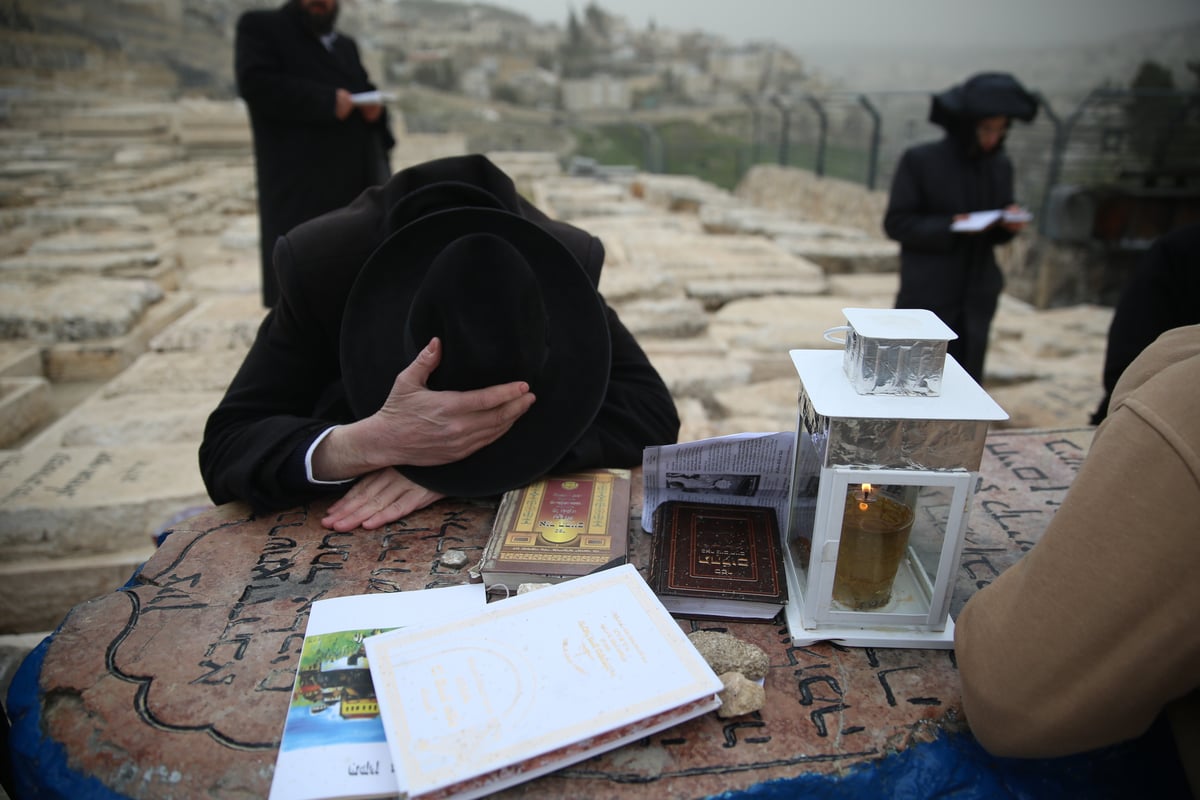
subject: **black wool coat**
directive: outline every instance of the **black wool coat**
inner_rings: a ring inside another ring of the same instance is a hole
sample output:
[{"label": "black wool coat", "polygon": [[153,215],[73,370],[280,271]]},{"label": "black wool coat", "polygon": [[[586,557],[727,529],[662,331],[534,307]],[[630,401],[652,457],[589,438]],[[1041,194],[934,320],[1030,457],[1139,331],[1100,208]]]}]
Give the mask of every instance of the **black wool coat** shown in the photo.
[{"label": "black wool coat", "polygon": [[953,233],[951,227],[955,214],[1003,208],[1013,203],[1013,165],[1001,148],[986,155],[973,154],[962,138],[949,135],[939,141],[916,145],[903,153],[894,175],[884,222],[885,233],[901,245],[901,279],[896,308],[923,308],[935,312],[960,338],[950,343],[950,351],[977,380],[981,374],[988,333],[1004,281],[993,252],[994,246],[1011,240],[1015,234],[997,225],[979,234]]},{"label": "black wool coat", "polygon": [[[480,198],[538,224],[568,247],[597,287],[605,254],[600,240],[585,231],[550,218],[519,196],[511,179],[482,155],[438,159],[397,172],[384,186],[370,188],[348,206],[301,225],[280,239],[274,252],[281,288],[279,303],[268,313],[244,362],[216,410],[209,417],[199,455],[201,473],[214,503],[244,500],[260,511],[284,509],[346,487],[316,487],[305,480],[303,457],[311,442],[330,425],[354,421],[341,380],[340,347],[343,311],[355,280],[369,256],[389,235],[417,218],[442,209],[481,204]],[[631,467],[640,465],[644,446],[675,443],[680,423],[670,392],[630,332],[606,304],[612,359],[606,396],[596,417],[555,468],[555,472],[594,467]]]},{"label": "black wool coat", "polygon": [[371,124],[356,110],[343,121],[335,116],[335,92],[340,88],[356,93],[375,89],[362,65],[355,40],[339,33],[329,51],[305,26],[296,0],[291,0],[279,9],[248,11],[238,19],[235,43],[235,72],[239,95],[246,101],[253,133],[258,196],[264,303],[273,306],[277,290],[271,258],[276,239],[297,224],[349,203],[369,186],[383,182],[389,174],[387,154],[394,144],[386,112]]}]

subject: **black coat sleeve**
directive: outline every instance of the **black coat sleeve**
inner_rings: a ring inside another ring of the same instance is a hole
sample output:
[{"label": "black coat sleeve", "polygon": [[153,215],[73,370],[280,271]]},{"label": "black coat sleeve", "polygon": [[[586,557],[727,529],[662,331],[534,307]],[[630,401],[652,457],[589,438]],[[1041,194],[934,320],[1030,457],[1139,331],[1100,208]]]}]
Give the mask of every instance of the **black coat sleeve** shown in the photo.
[{"label": "black coat sleeve", "polygon": [[[322,493],[322,488],[308,484],[304,475],[303,451],[328,426],[349,421],[341,414],[318,415],[317,408],[338,408],[325,399],[341,391],[335,336],[330,336],[319,316],[306,306],[303,298],[321,295],[285,291],[274,309],[267,314],[246,357],[221,402],[208,419],[199,453],[201,473],[213,503],[247,500],[257,511],[275,510],[296,505]],[[281,238],[274,254],[282,276],[293,276],[289,239]]]}]

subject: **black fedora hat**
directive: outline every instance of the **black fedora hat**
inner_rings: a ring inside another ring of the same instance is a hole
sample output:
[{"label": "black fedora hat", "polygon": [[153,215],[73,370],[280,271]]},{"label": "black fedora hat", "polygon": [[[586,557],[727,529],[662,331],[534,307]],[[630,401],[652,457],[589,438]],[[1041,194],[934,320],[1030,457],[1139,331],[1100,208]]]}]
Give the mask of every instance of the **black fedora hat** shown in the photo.
[{"label": "black fedora hat", "polygon": [[432,390],[468,390],[515,380],[526,380],[538,399],[503,437],[460,461],[438,466],[396,466],[401,472],[422,486],[452,496],[490,496],[528,483],[552,469],[595,418],[604,399],[611,363],[611,348],[604,303],[582,265],[562,242],[533,222],[500,208],[464,207],[430,213],[404,226],[384,241],[366,261],[349,294],[342,323],[340,355],[343,382],[350,408],[358,419],[371,415],[383,405],[396,377],[436,335],[442,340],[442,360],[428,382]]},{"label": "black fedora hat", "polygon": [[987,72],[974,75],[962,83],[933,96],[929,116],[930,121],[948,129],[961,123],[996,116],[1003,116],[1031,123],[1036,116],[1039,104],[1037,97],[1026,90],[1011,74],[999,72]]}]

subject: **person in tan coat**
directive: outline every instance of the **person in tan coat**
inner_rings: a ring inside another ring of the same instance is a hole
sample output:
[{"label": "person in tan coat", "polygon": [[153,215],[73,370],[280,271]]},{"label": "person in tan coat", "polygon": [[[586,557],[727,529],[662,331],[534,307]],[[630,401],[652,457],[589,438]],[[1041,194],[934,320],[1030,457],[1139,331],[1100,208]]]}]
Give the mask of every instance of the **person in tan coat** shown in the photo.
[{"label": "person in tan coat", "polygon": [[1126,369],[1115,389],[1109,416],[1096,432],[1090,451],[1062,504],[1039,541],[1024,557],[969,600],[956,623],[955,646],[967,722],[980,743],[993,755],[1009,757],[1054,757],[1083,752],[1138,737],[1165,711],[1193,791],[1200,790],[1200,582],[1200,422],[1195,393],[1200,384],[1200,325],[1176,328],[1163,334]]}]

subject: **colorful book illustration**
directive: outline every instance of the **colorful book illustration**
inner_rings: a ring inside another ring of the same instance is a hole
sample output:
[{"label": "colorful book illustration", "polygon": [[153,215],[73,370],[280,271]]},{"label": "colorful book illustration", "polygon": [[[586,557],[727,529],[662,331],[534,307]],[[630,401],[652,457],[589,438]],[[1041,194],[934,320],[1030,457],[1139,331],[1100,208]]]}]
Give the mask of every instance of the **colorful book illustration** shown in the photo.
[{"label": "colorful book illustration", "polygon": [[482,586],[475,584],[418,591],[341,597],[314,602],[309,615],[297,673],[269,796],[270,800],[312,800],[332,798],[394,797],[399,792],[363,641],[371,635],[422,622],[448,620],[482,608],[486,604]]}]

